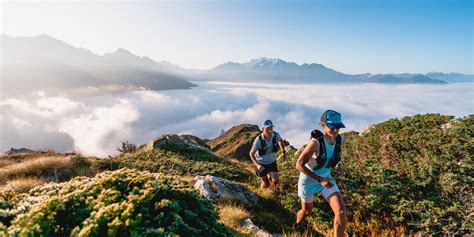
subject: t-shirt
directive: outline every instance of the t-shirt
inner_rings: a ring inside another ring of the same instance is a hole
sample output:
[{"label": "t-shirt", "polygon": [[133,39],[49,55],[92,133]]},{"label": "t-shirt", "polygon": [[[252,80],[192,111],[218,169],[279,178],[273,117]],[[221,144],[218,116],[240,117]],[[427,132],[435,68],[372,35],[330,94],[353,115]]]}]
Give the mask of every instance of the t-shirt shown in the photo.
[{"label": "t-shirt", "polygon": [[[269,139],[265,139],[263,133],[256,137],[253,143],[252,148],[254,151],[257,151],[255,154],[256,159],[259,164],[270,164],[276,161],[276,154],[273,150],[273,146],[272,141],[273,143],[273,137],[276,136],[276,141],[277,141],[276,145],[278,146],[278,141],[282,138],[281,137],[278,132],[272,132],[272,134],[270,138]],[[266,145],[265,149],[265,153],[263,156],[259,156],[258,151],[263,145],[260,141],[261,140],[265,140]],[[261,139],[258,138],[261,136]]]}]

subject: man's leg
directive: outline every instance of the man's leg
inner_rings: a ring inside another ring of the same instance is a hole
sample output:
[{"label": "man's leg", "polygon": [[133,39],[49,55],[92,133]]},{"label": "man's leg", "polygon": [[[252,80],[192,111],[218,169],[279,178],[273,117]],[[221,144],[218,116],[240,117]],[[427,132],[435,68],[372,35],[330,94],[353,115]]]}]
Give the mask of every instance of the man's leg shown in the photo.
[{"label": "man's leg", "polygon": [[265,175],[259,178],[261,178],[261,183],[260,188],[265,189],[269,187],[270,183],[269,179],[268,179],[267,175]]},{"label": "man's leg", "polygon": [[275,192],[276,191],[278,191],[279,177],[279,173],[277,172],[269,172],[269,176],[270,180],[273,184]]},{"label": "man's leg", "polygon": [[344,236],[344,233],[347,222],[346,210],[345,206],[343,202],[342,196],[340,192],[335,192],[331,194],[326,198],[326,199],[330,205],[335,215],[334,220],[333,227],[334,225],[334,236],[336,237],[340,237]]}]

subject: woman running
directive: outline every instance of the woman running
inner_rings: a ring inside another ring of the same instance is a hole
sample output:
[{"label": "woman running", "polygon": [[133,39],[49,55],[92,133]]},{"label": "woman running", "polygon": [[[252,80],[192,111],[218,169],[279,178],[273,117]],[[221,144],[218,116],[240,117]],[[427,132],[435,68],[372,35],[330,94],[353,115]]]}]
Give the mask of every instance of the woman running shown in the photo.
[{"label": "woman running", "polygon": [[342,176],[341,146],[345,139],[339,133],[339,129],[345,127],[341,120],[341,114],[333,110],[326,110],[321,117],[321,124],[323,132],[316,130],[312,131],[310,140],[302,153],[297,160],[296,167],[300,172],[298,184],[298,195],[301,199],[301,210],[297,212],[297,217],[295,225],[298,226],[307,216],[312,214],[313,203],[315,194],[321,194],[329,204],[335,215],[333,224],[335,237],[344,236],[344,232],[347,221],[345,206],[342,197],[335,180],[331,176],[330,168],[337,166],[337,172],[338,176]]}]

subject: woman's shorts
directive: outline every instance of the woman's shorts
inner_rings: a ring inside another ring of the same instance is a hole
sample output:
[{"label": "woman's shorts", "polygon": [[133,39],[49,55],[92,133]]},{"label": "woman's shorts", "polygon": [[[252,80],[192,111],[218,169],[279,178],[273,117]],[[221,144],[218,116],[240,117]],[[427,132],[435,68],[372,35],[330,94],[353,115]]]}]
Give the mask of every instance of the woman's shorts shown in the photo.
[{"label": "woman's shorts", "polygon": [[340,192],[340,191],[335,180],[330,180],[330,181],[333,185],[332,187],[328,189],[323,186],[318,182],[306,182],[304,183],[299,180],[298,185],[298,195],[301,199],[303,201],[306,203],[312,203],[314,200],[315,194],[319,193],[320,194],[327,200],[328,197],[332,194],[336,192]]}]

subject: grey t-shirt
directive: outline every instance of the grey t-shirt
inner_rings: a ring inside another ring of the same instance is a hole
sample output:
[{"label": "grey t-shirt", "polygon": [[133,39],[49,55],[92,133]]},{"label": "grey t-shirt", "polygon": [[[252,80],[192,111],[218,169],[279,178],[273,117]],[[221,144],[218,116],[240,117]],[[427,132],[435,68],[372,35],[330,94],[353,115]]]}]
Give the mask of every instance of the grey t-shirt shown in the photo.
[{"label": "grey t-shirt", "polygon": [[[272,132],[272,133],[271,137],[267,140],[266,141],[264,137],[263,133],[256,137],[253,143],[252,148],[255,152],[256,151],[255,155],[256,159],[259,164],[270,164],[276,161],[276,154],[277,153],[273,152],[273,147],[272,143],[273,139],[273,136],[276,136],[276,139],[277,143],[281,138],[281,136],[276,132]],[[263,143],[261,143],[259,138],[261,136],[262,140],[265,140],[266,146],[265,148],[266,150],[265,154],[263,156],[259,156],[258,153],[258,149],[262,148]],[[278,147],[278,143],[276,144]]]}]

